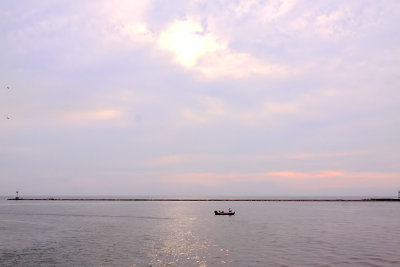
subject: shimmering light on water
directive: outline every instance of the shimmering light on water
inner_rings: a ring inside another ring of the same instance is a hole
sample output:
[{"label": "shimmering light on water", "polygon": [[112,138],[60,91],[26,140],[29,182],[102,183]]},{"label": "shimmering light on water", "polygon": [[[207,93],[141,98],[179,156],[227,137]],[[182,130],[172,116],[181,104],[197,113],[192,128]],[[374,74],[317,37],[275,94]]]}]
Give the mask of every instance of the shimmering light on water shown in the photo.
[{"label": "shimmering light on water", "polygon": [[[32,201],[20,202],[1,200],[0,205],[0,266],[34,266],[47,265],[70,266],[231,266],[321,266],[352,266],[356,265],[387,266],[400,266],[400,203],[354,202],[164,202],[36,202]],[[213,210],[232,208],[237,212],[235,216],[213,216]]]}]

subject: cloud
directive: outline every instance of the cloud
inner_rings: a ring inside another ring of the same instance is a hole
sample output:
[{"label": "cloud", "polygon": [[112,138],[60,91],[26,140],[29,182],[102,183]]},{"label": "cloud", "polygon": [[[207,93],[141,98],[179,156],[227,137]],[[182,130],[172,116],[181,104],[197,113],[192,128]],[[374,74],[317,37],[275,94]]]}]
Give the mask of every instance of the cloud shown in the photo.
[{"label": "cloud", "polygon": [[189,173],[174,175],[165,178],[161,181],[168,184],[181,184],[189,186],[193,186],[197,185],[209,187],[223,187],[232,184],[236,184],[240,185],[251,184],[255,182],[272,182],[280,185],[290,191],[294,189],[303,190],[306,194],[316,190],[323,190],[327,188],[346,188],[356,191],[360,188],[374,186],[378,188],[391,187],[397,186],[400,179],[400,173],[360,172],[349,172],[337,170],[326,170],[317,172],[298,172],[286,171],[255,173],[210,173],[206,172],[202,173]]},{"label": "cloud", "polygon": [[178,175],[170,176],[161,180],[161,182],[171,184],[195,185],[198,185],[211,187],[220,186],[227,183],[238,176],[234,174],[228,174],[206,173],[187,173]]},{"label": "cloud", "polygon": [[200,63],[194,68],[201,72],[206,78],[229,78],[240,79],[252,76],[268,76],[276,78],[278,77],[282,77],[294,72],[289,70],[288,68],[277,64],[266,64],[263,62],[246,53],[238,53],[232,52],[227,49],[217,51],[207,57],[201,58]]},{"label": "cloud", "polygon": [[166,30],[160,34],[157,44],[162,49],[170,51],[175,54],[175,60],[180,64],[186,67],[191,67],[195,66],[200,58],[208,54],[211,54],[218,50],[222,50],[226,49],[226,45],[218,41],[215,37],[210,34],[205,32],[202,26],[192,21],[188,20],[186,21],[176,21],[167,26]]},{"label": "cloud", "polygon": [[235,19],[242,18],[247,15],[255,16],[263,21],[268,22],[275,20],[289,13],[293,8],[298,0],[271,0],[267,1],[253,0],[241,0],[230,3],[229,7],[229,11],[234,14]]},{"label": "cloud", "polygon": [[354,19],[352,12],[344,8],[340,8],[333,10],[328,13],[322,14],[318,12],[319,15],[315,14],[311,16],[300,17],[292,23],[294,29],[302,31],[305,35],[314,34],[318,35],[324,38],[333,38],[337,39],[345,37],[354,34],[352,26]]},{"label": "cloud", "polygon": [[190,155],[176,154],[174,155],[168,155],[160,157],[151,162],[150,166],[151,165],[168,165],[183,164],[191,162],[198,157],[195,155]]},{"label": "cloud", "polygon": [[82,121],[93,121],[108,120],[118,118],[122,116],[122,112],[118,110],[112,109],[100,109],[100,110],[78,111],[71,112],[67,112],[62,116],[69,121],[79,122]]},{"label": "cloud", "polygon": [[186,122],[197,124],[205,124],[214,121],[218,118],[222,117],[226,117],[227,113],[227,110],[224,102],[220,99],[215,98],[207,96],[199,96],[196,101],[200,104],[199,108],[186,107],[180,112],[183,119]]},{"label": "cloud", "polygon": [[[3,17],[1,50],[5,51],[0,66],[3,83],[0,92],[2,167],[17,182],[32,184],[26,178],[36,169],[35,177],[48,177],[47,191],[53,184],[51,168],[64,173],[76,166],[89,177],[106,180],[122,189],[136,188],[138,193],[142,181],[149,184],[149,193],[179,192],[179,187],[166,183],[156,189],[158,180],[162,178],[191,186],[204,183],[217,188],[214,192],[226,189],[222,194],[241,192],[243,188],[263,190],[276,182],[283,194],[287,188],[323,189],[328,186],[356,188],[358,184],[379,188],[398,187],[399,179],[394,176],[399,172],[398,156],[399,108],[399,30],[398,23],[400,2],[391,0],[380,3],[373,1],[285,1],[281,0],[191,1],[145,1],[85,1],[77,3],[68,1],[25,1],[23,6],[15,1],[0,2]],[[100,176],[92,170],[101,165],[109,171],[109,178]],[[114,171],[129,172],[118,183],[113,180]],[[227,190],[230,184],[237,185],[236,190]],[[88,129],[96,129],[96,140],[92,134]],[[108,191],[106,182],[98,186]],[[11,90],[4,90],[6,85],[11,85]],[[100,158],[98,151],[106,151]]]},{"label": "cloud", "polygon": [[121,32],[123,36],[126,36],[136,43],[149,43],[153,42],[155,37],[153,32],[148,28],[148,25],[142,22],[137,22],[139,23],[125,25],[121,27]]},{"label": "cloud", "polygon": [[250,126],[250,125],[258,127],[258,126],[263,125],[268,122],[269,125],[278,123],[279,125],[284,121],[283,118],[289,118],[298,117],[303,111],[298,103],[294,103],[288,102],[289,103],[270,102],[266,102],[244,110],[240,114],[236,114],[238,119],[239,117],[242,124]]},{"label": "cloud", "polygon": [[264,13],[263,18],[267,21],[275,20],[276,19],[285,15],[291,11],[295,5],[297,1],[298,0],[270,0],[262,10],[262,13]]},{"label": "cloud", "polygon": [[[201,166],[202,169],[206,168],[210,171],[223,170],[228,166],[233,171],[238,172],[242,169],[250,170],[263,170],[267,166],[273,164],[277,168],[287,168],[287,166],[293,167],[294,165],[302,167],[306,165],[324,162],[328,165],[333,162],[349,161],[349,159],[356,158],[362,155],[365,157],[366,153],[360,152],[350,152],[322,153],[309,153],[287,154],[246,154],[244,153],[231,155],[227,155],[224,153],[187,153],[167,154],[152,158],[144,159],[140,164],[151,168],[166,167],[174,165],[179,166],[181,170],[185,169],[188,170],[194,167]],[[299,172],[288,171],[284,172],[279,172],[277,171],[269,173],[280,176],[284,176],[287,174],[299,174]],[[300,175],[306,176],[305,172]],[[321,175],[326,175],[326,173],[321,173]]]},{"label": "cloud", "polygon": [[119,40],[120,37],[126,38],[134,44],[149,43],[154,41],[154,34],[149,28],[145,19],[145,15],[152,5],[153,1],[149,0],[145,0],[141,1],[103,1],[95,4],[99,6],[97,9],[99,10],[97,15],[102,19],[105,20],[105,28],[103,37],[107,40]]},{"label": "cloud", "polygon": [[338,152],[336,153],[308,153],[290,154],[282,155],[278,156],[278,158],[285,159],[309,159],[328,158],[335,158],[351,156],[360,155],[365,154],[361,152]]},{"label": "cloud", "polygon": [[303,111],[299,104],[300,103],[288,102],[267,102],[257,103],[250,106],[245,106],[239,107],[236,105],[219,97],[201,96],[195,96],[195,102],[190,105],[180,109],[181,120],[190,124],[209,124],[217,122],[232,123],[238,125],[254,126],[257,127],[266,123],[273,124],[280,121],[283,118],[299,116]]},{"label": "cloud", "polygon": [[234,52],[228,48],[228,42],[217,37],[211,33],[206,31],[203,26],[196,22],[191,20],[176,21],[168,25],[164,31],[158,36],[157,44],[160,49],[168,51],[172,53],[176,62],[186,68],[200,72],[205,78],[219,78],[228,77],[237,79],[255,75],[261,75],[280,76],[286,74],[288,70],[282,66],[270,64],[266,64],[246,53]]}]

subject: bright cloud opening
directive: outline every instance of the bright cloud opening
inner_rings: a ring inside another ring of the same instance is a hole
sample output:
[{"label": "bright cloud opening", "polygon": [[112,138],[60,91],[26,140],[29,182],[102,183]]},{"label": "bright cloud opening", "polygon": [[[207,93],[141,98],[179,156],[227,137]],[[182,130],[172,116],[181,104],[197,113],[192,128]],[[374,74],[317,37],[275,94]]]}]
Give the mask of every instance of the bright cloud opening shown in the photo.
[{"label": "bright cloud opening", "polygon": [[157,44],[160,49],[170,51],[174,56],[175,61],[184,67],[198,71],[208,78],[219,78],[223,77],[242,78],[252,75],[281,75],[287,72],[286,68],[276,65],[268,65],[246,53],[239,53],[231,51],[227,46],[227,42],[222,40],[211,33],[209,33],[199,24],[190,20],[184,21],[176,21],[169,25],[160,35],[158,39]]},{"label": "bright cloud opening", "polygon": [[204,30],[202,26],[192,21],[176,21],[168,26],[166,31],[162,32],[158,40],[158,46],[162,49],[168,50],[174,53],[176,57],[176,61],[186,67],[191,67],[197,64],[198,59],[203,56],[214,52],[218,50],[222,50],[227,49],[225,45],[217,41],[215,37],[210,34],[204,32]]}]

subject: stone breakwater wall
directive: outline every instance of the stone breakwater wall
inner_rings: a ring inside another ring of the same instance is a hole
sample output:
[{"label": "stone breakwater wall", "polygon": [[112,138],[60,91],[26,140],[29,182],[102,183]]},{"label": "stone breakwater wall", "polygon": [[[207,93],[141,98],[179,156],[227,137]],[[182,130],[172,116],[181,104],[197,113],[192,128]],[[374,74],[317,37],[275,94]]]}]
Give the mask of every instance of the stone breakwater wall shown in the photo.
[{"label": "stone breakwater wall", "polygon": [[280,201],[301,202],[351,202],[374,201],[400,201],[400,199],[392,198],[378,198],[356,199],[241,199],[207,198],[198,198],[194,199],[188,198],[10,198],[7,200],[24,201],[229,201],[246,202],[244,201],[265,202],[272,201],[276,202]]}]

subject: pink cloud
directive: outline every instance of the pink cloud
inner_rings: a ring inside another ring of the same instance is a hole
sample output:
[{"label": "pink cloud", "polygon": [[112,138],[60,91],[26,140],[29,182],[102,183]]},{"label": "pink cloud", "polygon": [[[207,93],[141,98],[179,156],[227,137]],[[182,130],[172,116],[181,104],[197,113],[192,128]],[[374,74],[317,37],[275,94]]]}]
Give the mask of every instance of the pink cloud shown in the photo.
[{"label": "pink cloud", "polygon": [[294,154],[282,155],[281,158],[288,159],[303,159],[322,158],[337,158],[364,154],[364,152],[358,151],[349,151],[347,152],[325,153],[304,153]]},{"label": "pink cloud", "polygon": [[162,180],[162,182],[170,184],[195,185],[199,185],[209,187],[221,187],[230,184],[239,184],[255,182],[272,182],[275,184],[279,184],[289,189],[316,190],[326,188],[347,188],[370,187],[375,187],[379,188],[386,187],[397,187],[400,183],[400,173],[359,172],[350,172],[334,170],[326,170],[317,172],[294,172],[286,171],[258,173],[192,173],[172,175]]},{"label": "pink cloud", "polygon": [[220,186],[224,184],[238,179],[243,174],[227,174],[207,173],[185,173],[187,174],[182,174],[171,176],[167,178],[162,180],[163,182],[168,183],[174,183],[191,185],[214,186]]},{"label": "pink cloud", "polygon": [[83,111],[79,112],[78,111],[74,112],[69,112],[64,115],[65,118],[72,121],[78,121],[99,120],[107,120],[116,118],[121,116],[122,114],[119,110],[111,109],[100,109],[98,110]]},{"label": "pink cloud", "polygon": [[282,171],[280,172],[270,172],[262,174],[261,178],[262,177],[266,177],[269,178],[273,177],[288,178],[306,178],[310,176],[305,173],[295,172]]}]

